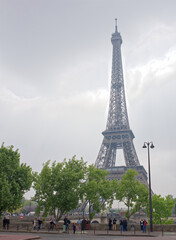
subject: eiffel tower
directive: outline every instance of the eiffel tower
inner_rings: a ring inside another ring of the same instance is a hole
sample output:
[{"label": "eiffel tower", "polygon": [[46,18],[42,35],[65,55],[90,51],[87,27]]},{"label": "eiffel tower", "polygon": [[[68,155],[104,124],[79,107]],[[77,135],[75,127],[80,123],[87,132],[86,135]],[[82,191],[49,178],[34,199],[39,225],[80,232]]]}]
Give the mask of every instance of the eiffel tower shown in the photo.
[{"label": "eiffel tower", "polygon": [[[102,132],[103,136],[103,141],[97,158],[95,164],[95,166],[99,168],[103,168],[109,171],[108,180],[115,179],[113,178],[120,180],[123,174],[129,169],[135,169],[138,173],[138,177],[139,181],[147,185],[147,174],[143,166],[140,165],[133,142],[134,135],[131,129],[130,129],[128,117],[126,104],[124,83],[123,74],[122,64],[121,49],[122,39],[120,34],[117,29],[117,19],[115,19],[115,33],[112,34],[111,41],[113,46],[112,67],[111,83],[110,98],[108,116],[106,130]],[[126,166],[115,166],[116,160],[116,154],[118,158],[118,149],[123,149],[123,152]]]}]

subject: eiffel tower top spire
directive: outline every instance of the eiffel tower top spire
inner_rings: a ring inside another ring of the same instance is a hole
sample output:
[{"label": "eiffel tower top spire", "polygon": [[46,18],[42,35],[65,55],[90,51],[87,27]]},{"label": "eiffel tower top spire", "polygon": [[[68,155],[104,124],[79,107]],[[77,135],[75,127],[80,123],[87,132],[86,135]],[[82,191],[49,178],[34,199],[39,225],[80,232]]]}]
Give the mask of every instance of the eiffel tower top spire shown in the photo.
[{"label": "eiffel tower top spire", "polygon": [[115,20],[115,32],[119,32],[117,30],[117,17]]},{"label": "eiffel tower top spire", "polygon": [[111,84],[110,96],[109,107],[108,118],[106,128],[106,130],[115,130],[130,129],[129,124],[127,112],[124,83],[123,76],[122,62],[121,53],[121,49],[122,39],[120,34],[117,30],[117,19],[115,19],[115,33],[112,34],[111,40],[113,47],[112,65]]},{"label": "eiffel tower top spire", "polygon": [[112,35],[111,41],[113,45],[114,44],[117,43],[117,40],[120,40],[120,44],[122,44],[122,39],[120,33],[118,32],[117,23],[117,17],[115,20],[115,31]]}]

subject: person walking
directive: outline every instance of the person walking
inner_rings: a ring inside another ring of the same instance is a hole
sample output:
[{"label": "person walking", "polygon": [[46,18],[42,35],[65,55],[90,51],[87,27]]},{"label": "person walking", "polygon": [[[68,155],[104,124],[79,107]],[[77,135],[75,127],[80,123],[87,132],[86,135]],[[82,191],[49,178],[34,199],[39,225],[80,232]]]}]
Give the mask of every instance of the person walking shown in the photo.
[{"label": "person walking", "polygon": [[33,230],[36,230],[37,224],[37,218],[34,218],[33,223]]},{"label": "person walking", "polygon": [[63,233],[67,232],[66,231],[67,223],[68,220],[66,216],[64,218],[63,229]]},{"label": "person walking", "polygon": [[73,231],[74,235],[76,231],[77,230],[76,225],[77,224],[73,223]]},{"label": "person walking", "polygon": [[81,223],[81,235],[83,232],[83,235],[86,228],[86,221],[84,217]]},{"label": "person walking", "polygon": [[53,218],[53,229],[57,230],[57,227],[56,218]]},{"label": "person walking", "polygon": [[123,231],[127,231],[127,220],[125,218],[123,221]]},{"label": "person walking", "polygon": [[115,217],[114,216],[113,223],[113,230],[116,231],[116,223],[117,221]]},{"label": "person walking", "polygon": [[109,230],[112,230],[112,219],[110,217],[108,222]]},{"label": "person walking", "polygon": [[144,218],[143,225],[143,233],[146,233],[147,223],[147,222]]},{"label": "person walking", "polygon": [[141,219],[140,222],[141,231],[143,232],[143,219]]},{"label": "person walking", "polygon": [[38,218],[38,230],[41,230],[42,228],[42,219],[40,218]]},{"label": "person walking", "polygon": [[120,230],[122,233],[123,229],[123,222],[121,218],[120,223]]},{"label": "person walking", "polygon": [[6,219],[7,230],[9,230],[10,220],[9,216],[7,216]]},{"label": "person walking", "polygon": [[52,230],[53,232],[53,226],[54,226],[53,222],[53,218],[50,218],[50,225],[49,230]]},{"label": "person walking", "polygon": [[90,221],[87,217],[86,224],[86,230],[89,230],[90,222]]},{"label": "person walking", "polygon": [[77,222],[78,226],[78,230],[81,230],[81,225],[82,221],[80,217],[79,218]]},{"label": "person walking", "polygon": [[3,229],[6,229],[7,221],[6,216],[4,216],[3,221]]},{"label": "person walking", "polygon": [[69,219],[67,217],[66,230],[69,234],[69,227],[70,223],[71,223]]}]

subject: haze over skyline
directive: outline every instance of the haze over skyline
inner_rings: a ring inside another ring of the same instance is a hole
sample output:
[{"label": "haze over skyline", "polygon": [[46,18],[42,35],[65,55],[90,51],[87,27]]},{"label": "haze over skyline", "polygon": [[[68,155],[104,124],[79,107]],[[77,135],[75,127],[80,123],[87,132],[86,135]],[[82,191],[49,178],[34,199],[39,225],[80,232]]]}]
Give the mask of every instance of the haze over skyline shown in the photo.
[{"label": "haze over skyline", "polygon": [[[0,25],[1,29],[0,46],[0,109],[1,113],[0,128],[0,145],[3,141],[6,146],[13,145],[14,149],[18,148],[21,155],[21,161],[31,166],[34,171],[40,171],[43,163],[49,160],[63,161],[64,158],[71,158],[74,154],[78,158],[82,157],[89,164],[94,164],[98,154],[103,138],[101,132],[105,131],[109,101],[112,59],[112,52],[111,35],[115,29],[114,19],[117,18],[117,25],[122,37],[122,61],[128,114],[130,126],[135,136],[134,144],[140,163],[148,172],[147,151],[142,148],[144,141],[153,141],[155,148],[151,150],[151,166],[152,188],[154,192],[163,196],[170,194],[176,196],[176,189],[174,185],[176,181],[176,150],[175,146],[176,140],[175,130],[176,114],[175,108],[176,96],[175,92],[176,88],[176,1],[172,0],[142,0],[55,0],[12,0],[0,0]],[[122,159],[116,165],[124,164]]]}]

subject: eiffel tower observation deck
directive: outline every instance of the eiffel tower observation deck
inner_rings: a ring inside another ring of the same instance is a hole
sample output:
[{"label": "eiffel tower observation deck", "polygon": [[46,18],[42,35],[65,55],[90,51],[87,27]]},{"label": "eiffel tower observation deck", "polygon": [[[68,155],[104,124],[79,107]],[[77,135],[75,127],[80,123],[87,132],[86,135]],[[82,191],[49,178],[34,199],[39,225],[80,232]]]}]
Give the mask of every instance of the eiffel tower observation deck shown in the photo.
[{"label": "eiffel tower observation deck", "polygon": [[[112,35],[111,40],[113,46],[112,67],[110,97],[108,115],[106,130],[102,132],[103,136],[103,141],[97,158],[95,164],[96,167],[100,168],[104,168],[110,172],[109,177],[110,180],[114,178],[120,180],[123,174],[129,169],[135,169],[138,173],[138,177],[139,181],[147,185],[147,174],[143,166],[139,162],[133,142],[134,136],[129,124],[125,95],[125,91],[124,84],[122,63],[121,50],[122,39],[120,34],[117,28],[117,19],[115,19],[115,31]],[[118,166],[118,149],[123,149],[123,153],[125,162],[125,166]],[[117,160],[117,166],[115,165]]]}]

